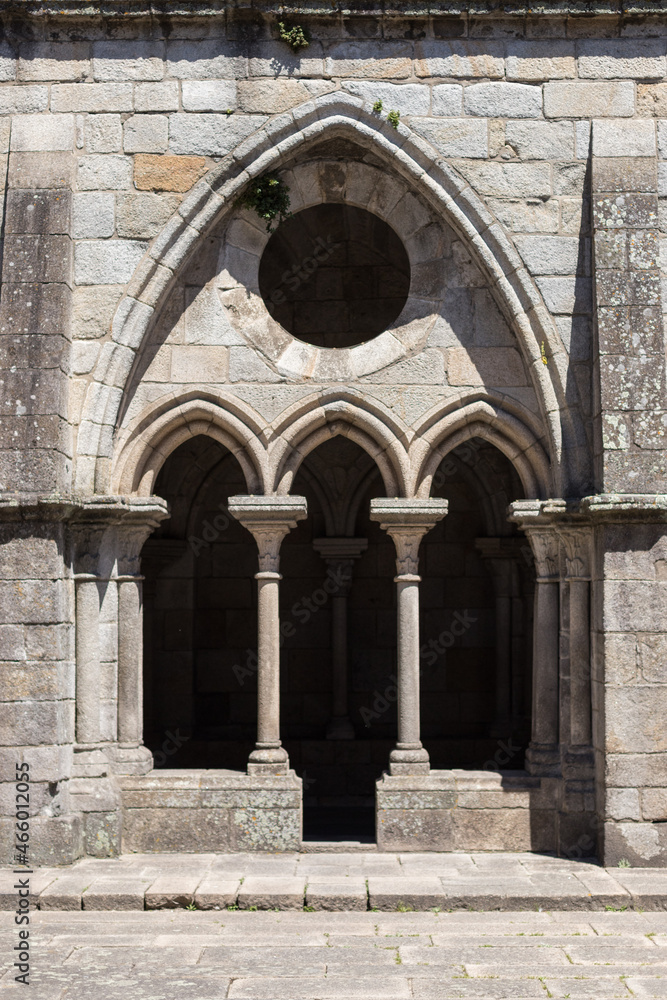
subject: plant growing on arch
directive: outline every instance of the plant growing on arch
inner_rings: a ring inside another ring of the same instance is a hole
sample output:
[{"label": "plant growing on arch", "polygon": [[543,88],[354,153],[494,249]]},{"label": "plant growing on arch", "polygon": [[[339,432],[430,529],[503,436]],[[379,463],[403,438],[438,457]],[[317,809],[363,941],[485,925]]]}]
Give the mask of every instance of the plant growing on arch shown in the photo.
[{"label": "plant growing on arch", "polygon": [[244,193],[238,200],[238,204],[252,210],[267,223],[266,229],[269,233],[274,231],[273,221],[278,217],[278,225],[290,216],[290,201],[289,190],[284,182],[275,173],[267,173],[252,180]]}]

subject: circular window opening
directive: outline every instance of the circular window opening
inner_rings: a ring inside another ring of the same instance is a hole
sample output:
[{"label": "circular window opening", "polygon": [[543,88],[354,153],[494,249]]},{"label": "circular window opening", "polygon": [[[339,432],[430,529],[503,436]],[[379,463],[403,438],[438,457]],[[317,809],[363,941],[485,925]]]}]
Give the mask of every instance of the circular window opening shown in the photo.
[{"label": "circular window opening", "polygon": [[385,330],[399,315],[407,299],[410,283],[410,267],[408,257],[401,240],[387,223],[366,210],[339,204],[322,204],[302,211],[285,221],[268,241],[260,262],[259,285],[262,297],[273,318],[298,339],[319,347],[346,348],[365,342]]}]

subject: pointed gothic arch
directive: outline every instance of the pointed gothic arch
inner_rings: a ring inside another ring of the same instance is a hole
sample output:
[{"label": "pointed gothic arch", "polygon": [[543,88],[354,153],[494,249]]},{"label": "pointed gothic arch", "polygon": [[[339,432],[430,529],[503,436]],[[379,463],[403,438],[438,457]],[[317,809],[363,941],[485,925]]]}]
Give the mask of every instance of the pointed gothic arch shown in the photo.
[{"label": "pointed gothic arch", "polygon": [[[566,397],[567,355],[557,329],[535,285],[502,227],[496,222],[472,188],[431,145],[403,124],[395,130],[378,120],[358,98],[339,92],[325,95],[272,119],[261,131],[247,139],[195,185],[138,266],[114,317],[111,341],[106,344],[87,394],[77,442],[76,486],[80,493],[106,492],[117,478],[118,447],[115,439],[124,390],[154,320],[172,286],[206,234],[251,178],[278,165],[298,147],[319,142],[323,136],[350,135],[362,144],[369,145],[420,193],[462,236],[489,278],[493,293],[510,320],[537,394],[552,468],[553,493],[573,493],[588,478],[584,427]],[[544,365],[540,346],[544,343],[549,363]]]}]

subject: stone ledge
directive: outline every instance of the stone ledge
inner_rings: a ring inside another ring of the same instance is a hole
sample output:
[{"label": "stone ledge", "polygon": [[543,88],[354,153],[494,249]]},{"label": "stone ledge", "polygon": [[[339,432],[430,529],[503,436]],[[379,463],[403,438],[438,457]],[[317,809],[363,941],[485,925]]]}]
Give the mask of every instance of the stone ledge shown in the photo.
[{"label": "stone ledge", "polygon": [[[432,853],[397,855],[375,851],[322,856],[294,852],[281,854],[125,855],[115,861],[86,859],[66,868],[42,868],[31,874],[32,906],[44,910],[134,910],[192,908],[204,910],[250,909],[366,911],[445,910],[560,910],[599,911],[607,909],[667,910],[667,872],[663,869],[603,869],[594,864],[523,853]],[[0,870],[0,910],[12,910],[16,907],[15,873],[6,867]]]},{"label": "stone ledge", "polygon": [[[107,0],[103,3],[92,3],[85,0],[34,0],[30,2],[3,0],[0,4],[0,13],[29,18],[49,16],[89,17],[94,16],[136,18],[157,16],[161,21],[166,17],[188,18],[222,16],[229,10],[247,10],[270,14],[332,15],[332,8],[328,0],[236,0],[211,0],[194,4],[178,0],[155,2],[148,0]],[[573,15],[584,16],[599,15],[636,16],[659,15],[667,11],[667,0],[636,0],[632,3],[621,0],[589,0],[583,5],[580,0],[551,0],[547,2],[530,4],[520,0],[470,0],[460,3],[455,0],[441,0],[437,3],[417,0],[409,5],[409,10],[393,3],[376,0],[375,3],[360,5],[358,9],[348,4],[344,11],[346,18],[376,16],[399,17],[421,17],[451,15],[483,17],[529,15],[533,17]]]}]

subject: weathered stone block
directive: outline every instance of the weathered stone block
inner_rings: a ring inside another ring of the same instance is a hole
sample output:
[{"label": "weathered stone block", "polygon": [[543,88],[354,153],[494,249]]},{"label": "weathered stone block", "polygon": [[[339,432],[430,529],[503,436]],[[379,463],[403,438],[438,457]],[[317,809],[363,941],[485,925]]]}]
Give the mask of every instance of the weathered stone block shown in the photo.
[{"label": "weathered stone block", "polygon": [[[68,286],[59,284],[42,286],[41,294],[30,284],[5,282],[3,289],[3,294],[0,306],[0,334],[2,338],[2,356],[19,368],[53,368],[59,364],[65,344],[60,335],[66,329],[69,315],[70,295]],[[34,337],[25,336],[34,333],[39,335]],[[10,330],[15,336],[9,336]]]},{"label": "weathered stone block", "polygon": [[87,118],[84,131],[85,139],[85,152],[90,153],[113,153],[120,152],[122,144],[122,128],[120,115],[114,114],[97,114]]},{"label": "weathered stone block", "polygon": [[161,195],[149,193],[129,193],[117,195],[117,232],[120,237],[136,239],[150,239],[158,233],[177,209],[181,199],[173,195]]},{"label": "weathered stone block", "polygon": [[656,139],[655,124],[650,120],[643,120],[639,119],[628,122],[600,121],[593,122],[592,143],[593,157],[654,157],[656,153]]},{"label": "weathered stone block", "polygon": [[[182,85],[182,102],[183,110],[189,112],[223,112],[236,109],[237,103],[237,84],[233,81],[220,80],[222,81],[184,81]],[[298,102],[297,98],[284,107],[250,107],[240,103],[240,107],[245,111],[282,111]],[[296,82],[289,81],[301,92],[301,100],[307,99],[309,93]],[[277,88],[285,87],[285,83],[280,83]],[[257,85],[262,86],[264,81],[259,81]],[[249,85],[244,82],[239,87]]]},{"label": "weathered stone block", "polygon": [[31,115],[16,115],[13,119],[10,146],[11,151],[23,152],[40,151],[59,151],[72,150],[74,143],[74,120],[72,115],[64,115],[52,114],[48,116]]},{"label": "weathered stone block", "polygon": [[141,809],[129,808],[123,810],[122,852],[135,851],[139,852],[182,851],[199,854],[204,851],[225,851],[235,849],[230,839],[228,810],[206,810],[151,808]]},{"label": "weathered stone block", "polygon": [[187,191],[206,172],[207,164],[205,158],[200,156],[159,156],[140,154],[134,159],[134,178],[135,186],[140,190],[183,192]]},{"label": "weathered stone block", "polygon": [[89,72],[91,49],[89,41],[50,41],[48,42],[29,42],[21,45],[18,69],[18,79],[27,81],[83,80]]},{"label": "weathered stone block", "polygon": [[82,241],[76,244],[74,270],[76,284],[82,285],[97,285],[125,283],[129,281],[135,268],[146,251],[146,244],[141,242],[117,239],[108,241]]},{"label": "weathered stone block", "polygon": [[[218,80],[243,78],[248,75],[248,66],[247,47],[236,42],[222,39],[199,40],[195,47],[191,40],[175,39],[167,42],[167,76],[179,79],[189,79],[202,80],[211,79]],[[288,60],[290,52],[285,52],[285,46],[275,43],[276,47]]]},{"label": "weathered stone block", "polygon": [[132,164],[130,159],[122,156],[98,155],[83,156],[78,160],[77,175],[77,183],[80,190],[121,190],[131,188]]},{"label": "weathered stone block", "polygon": [[431,88],[431,114],[435,116],[438,115],[448,117],[460,117],[463,112],[463,89],[460,85],[454,84],[439,84]]},{"label": "weathered stone block", "polygon": [[594,226],[602,228],[657,228],[658,220],[658,208],[656,195],[640,193],[613,194],[597,195],[593,198],[593,214]]},{"label": "weathered stone block", "polygon": [[179,107],[179,84],[177,80],[165,80],[158,82],[139,82],[134,85],[134,107],[137,112],[145,111],[152,112],[177,111]]},{"label": "weathered stone block", "polygon": [[132,85],[128,83],[111,84],[87,83],[85,84],[54,84],[51,89],[51,107],[53,111],[62,112],[91,113],[128,112],[133,109],[133,98]]},{"label": "weathered stone block", "polygon": [[549,82],[544,85],[544,112],[546,117],[553,118],[625,117],[631,117],[635,112],[634,85],[631,81],[608,82],[573,82]]},{"label": "weathered stone block", "polygon": [[579,41],[578,54],[578,69],[580,78],[601,79],[607,78],[614,79],[624,78],[637,79],[664,78],[666,69],[665,52],[659,39],[632,39],[615,40],[586,38]]},{"label": "weathered stone block", "polygon": [[520,236],[515,240],[520,253],[530,272],[534,274],[563,275],[581,273],[586,273],[586,242],[573,237],[551,236]]},{"label": "weathered stone block", "polygon": [[505,130],[507,143],[513,147],[521,159],[560,160],[569,160],[573,158],[574,152],[574,128],[572,122],[520,122],[515,121],[507,123]]},{"label": "weathered stone block", "polygon": [[499,82],[495,83],[479,83],[466,87],[464,94],[464,106],[467,114],[493,118],[537,118],[542,116],[542,91],[540,87],[516,83]]},{"label": "weathered stone block", "polygon": [[[0,114],[28,114],[46,111],[48,104],[48,88],[44,86],[10,86],[1,88],[0,95]],[[45,123],[47,119],[42,119]]]},{"label": "weathered stone block", "polygon": [[98,238],[105,238],[113,235],[115,228],[115,198],[113,192],[82,192],[74,195],[72,209],[72,235],[73,239]]},{"label": "weathered stone block", "polygon": [[69,234],[71,195],[69,191],[42,190],[33,191],[17,190],[9,190],[7,194],[5,220],[5,234]]},{"label": "weathered stone block", "polygon": [[12,279],[17,282],[69,282],[71,278],[72,258],[72,243],[68,236],[56,235],[26,235],[8,234],[5,239],[5,260],[12,260]]},{"label": "weathered stone block", "polygon": [[168,116],[152,114],[148,115],[135,114],[125,122],[124,127],[123,148],[126,153],[142,152],[147,153],[166,153],[168,146]]},{"label": "weathered stone block", "polygon": [[222,156],[228,153],[244,139],[260,128],[266,120],[266,116],[252,115],[244,115],[222,116],[218,114],[198,114],[178,113],[170,116],[169,133],[169,149],[173,154],[189,155]]},{"label": "weathered stone block", "polygon": [[[348,80],[343,85],[347,91],[362,98],[372,106],[378,99],[383,102],[383,115],[392,110],[398,110],[401,116],[424,115],[429,115],[431,94],[425,85],[377,83],[373,82]],[[458,114],[461,115],[461,88],[452,85],[451,90],[458,92]],[[439,98],[441,107],[445,103],[442,99],[446,96],[440,93]],[[244,85],[240,83],[239,88],[240,93]]]},{"label": "weathered stone block", "polygon": [[534,40],[512,39],[507,42],[506,74],[507,80],[535,81],[571,78],[576,77],[576,65],[574,47],[572,40]]},{"label": "weathered stone block", "polygon": [[458,163],[459,169],[481,195],[496,197],[534,197],[548,196],[552,193],[550,168],[548,164],[534,164],[493,162],[484,164],[468,163]]},{"label": "weathered stone block", "polygon": [[447,156],[458,156],[474,158],[486,158],[488,154],[488,137],[486,121],[458,118],[437,119],[423,118],[414,118],[411,123],[415,130],[426,138],[436,149],[440,153]]},{"label": "weathered stone block", "polygon": [[8,184],[9,188],[29,188],[33,189],[64,188],[71,187],[73,182],[74,160],[72,154],[63,152],[41,153],[13,153],[9,159]]},{"label": "weathered stone block", "polygon": [[121,40],[112,39],[101,41],[96,41],[93,46],[93,74],[95,79],[104,81],[151,80],[162,80],[164,72],[165,43],[161,40],[145,40],[133,39]]},{"label": "weathered stone block", "polygon": [[415,47],[415,72],[418,77],[486,77],[492,79],[502,78],[504,74],[504,54],[502,42],[496,41],[458,40],[437,40],[418,42]]}]

